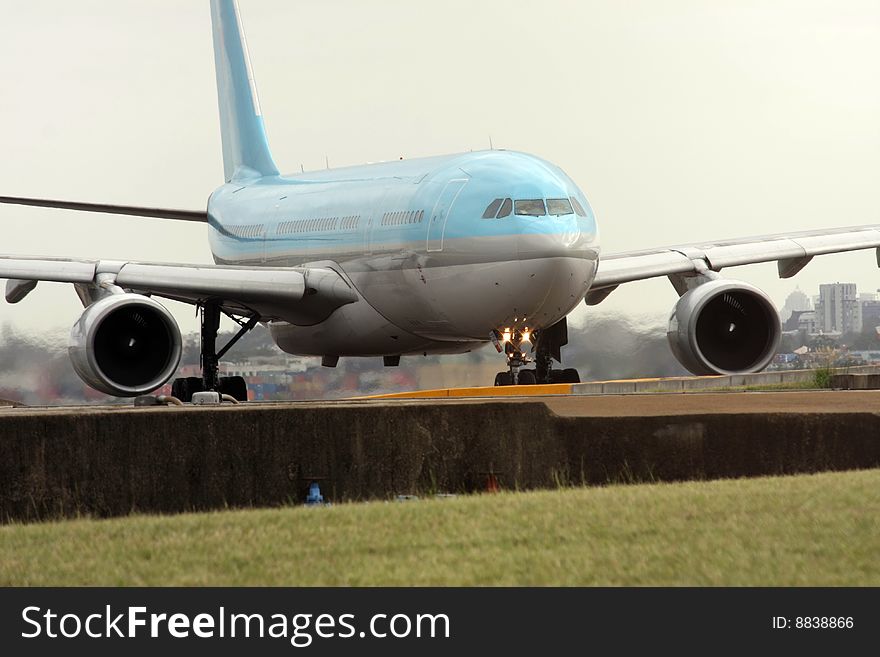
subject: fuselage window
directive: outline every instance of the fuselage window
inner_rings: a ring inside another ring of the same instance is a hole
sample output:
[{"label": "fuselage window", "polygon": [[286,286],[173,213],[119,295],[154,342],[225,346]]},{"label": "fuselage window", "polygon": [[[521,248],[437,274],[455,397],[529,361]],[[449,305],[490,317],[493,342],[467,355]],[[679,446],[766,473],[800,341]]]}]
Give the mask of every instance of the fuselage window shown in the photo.
[{"label": "fuselage window", "polygon": [[420,210],[418,216],[418,221],[420,224],[423,220],[424,215],[424,211],[422,210]]},{"label": "fuselage window", "polygon": [[503,218],[509,216],[511,212],[513,206],[512,202],[510,198],[506,198],[501,205],[501,207],[497,215],[497,218]]},{"label": "fuselage window", "polygon": [[571,202],[577,214],[582,217],[586,217],[587,215],[583,207],[575,197],[570,197]]},{"label": "fuselage window", "polygon": [[495,218],[499,208],[504,200],[499,198],[492,201],[488,206],[482,216],[482,218],[486,219]]},{"label": "fuselage window", "polygon": [[515,215],[520,216],[542,216],[546,215],[546,211],[543,199],[529,199],[525,200],[515,200]]},{"label": "fuselage window", "polygon": [[260,225],[232,226],[228,229],[231,234],[240,238],[253,238],[261,236],[264,227],[261,223]]},{"label": "fuselage window", "polygon": [[572,206],[569,200],[564,198],[559,199],[547,199],[547,214],[555,216],[573,214]]}]

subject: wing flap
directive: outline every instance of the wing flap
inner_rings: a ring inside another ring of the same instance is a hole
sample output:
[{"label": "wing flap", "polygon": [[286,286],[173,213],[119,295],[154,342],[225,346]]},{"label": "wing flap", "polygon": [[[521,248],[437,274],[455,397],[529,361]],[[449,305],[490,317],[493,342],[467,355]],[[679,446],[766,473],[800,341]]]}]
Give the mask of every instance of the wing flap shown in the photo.
[{"label": "wing flap", "polygon": [[305,292],[305,278],[301,271],[289,270],[233,269],[229,268],[129,263],[123,265],[116,277],[116,283],[122,287],[143,290],[160,295],[167,293],[180,297],[190,297],[195,300],[211,297],[223,299],[247,299],[251,301],[293,302],[301,300]]},{"label": "wing flap", "polygon": [[96,262],[46,258],[26,258],[10,256],[0,256],[0,278],[57,282],[88,283],[94,280],[96,273]]}]

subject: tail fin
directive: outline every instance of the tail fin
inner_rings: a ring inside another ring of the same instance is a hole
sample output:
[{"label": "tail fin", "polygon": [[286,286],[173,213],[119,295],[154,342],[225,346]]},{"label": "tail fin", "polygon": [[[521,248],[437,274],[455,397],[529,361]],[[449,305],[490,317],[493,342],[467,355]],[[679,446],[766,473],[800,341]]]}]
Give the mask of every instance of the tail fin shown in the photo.
[{"label": "tail fin", "polygon": [[278,170],[274,162],[269,148],[238,8],[235,0],[211,0],[212,23],[216,74],[219,105],[225,181],[238,180],[256,177],[278,175]]}]

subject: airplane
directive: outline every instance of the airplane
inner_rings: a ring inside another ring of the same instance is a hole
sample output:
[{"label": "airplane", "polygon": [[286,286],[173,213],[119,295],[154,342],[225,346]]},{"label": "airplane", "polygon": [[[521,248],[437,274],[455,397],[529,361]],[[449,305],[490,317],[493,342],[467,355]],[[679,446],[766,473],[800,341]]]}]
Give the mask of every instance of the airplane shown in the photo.
[{"label": "airplane", "polygon": [[[68,351],[75,370],[85,383],[104,393],[125,398],[146,395],[167,383],[177,371],[183,345],[176,321],[156,297],[192,303],[201,313],[201,377],[175,378],[171,391],[184,402],[203,392],[247,399],[244,379],[219,376],[219,361],[244,333],[263,323],[279,347],[290,354],[320,356],[323,365],[334,367],[340,357],[382,357],[385,366],[397,366],[402,355],[464,353],[491,343],[506,358],[506,369],[496,375],[495,386],[579,381],[577,369],[560,367],[567,338],[566,316],[580,304],[597,305],[623,283],[667,276],[680,297],[671,312],[667,336],[674,356],[696,375],[756,372],[769,365],[782,332],[773,303],[762,290],[746,282],[720,277],[722,268],[776,260],[780,278],[793,277],[817,255],[876,247],[880,262],[880,225],[869,225],[670,246],[625,253],[601,254],[597,219],[586,196],[560,168],[531,154],[492,150],[281,175],[269,147],[236,1],[210,0],[225,182],[210,195],[204,212],[4,196],[2,203],[205,222],[215,265],[0,255],[0,278],[7,278],[6,301],[19,303],[42,281],[72,283],[85,309],[71,329]],[[216,348],[221,313],[233,318],[241,328],[226,346]]]}]

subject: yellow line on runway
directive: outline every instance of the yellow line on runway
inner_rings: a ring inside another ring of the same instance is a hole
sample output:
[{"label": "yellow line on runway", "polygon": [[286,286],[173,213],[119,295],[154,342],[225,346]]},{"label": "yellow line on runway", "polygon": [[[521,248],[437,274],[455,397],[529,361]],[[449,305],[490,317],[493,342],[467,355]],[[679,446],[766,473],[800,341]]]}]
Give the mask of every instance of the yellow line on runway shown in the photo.
[{"label": "yellow line on runway", "polygon": [[539,385],[495,386],[439,389],[392,393],[359,397],[357,399],[406,399],[429,398],[467,397],[493,397],[550,395],[571,394],[573,384],[546,384]]}]

